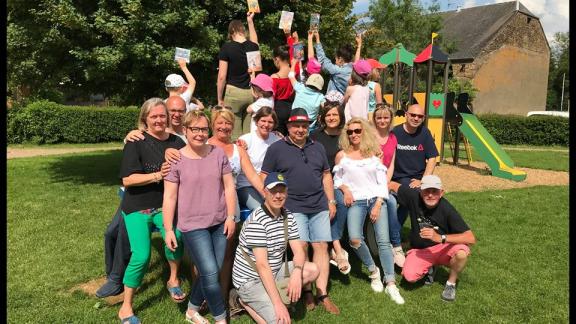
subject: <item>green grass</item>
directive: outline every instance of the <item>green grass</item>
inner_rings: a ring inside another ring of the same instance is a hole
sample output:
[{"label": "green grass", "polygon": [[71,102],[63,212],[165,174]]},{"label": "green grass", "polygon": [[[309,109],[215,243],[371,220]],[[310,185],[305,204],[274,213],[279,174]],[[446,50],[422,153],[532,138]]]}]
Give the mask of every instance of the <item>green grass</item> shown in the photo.
[{"label": "green grass", "polygon": [[[321,310],[305,313],[299,305],[294,321],[310,323],[362,323],[367,322],[396,323],[517,323],[568,322],[568,186],[547,187],[541,186],[522,189],[468,193],[450,193],[447,197],[462,214],[475,233],[478,241],[474,247],[467,267],[461,275],[455,303],[446,303],[439,299],[447,273],[443,268],[437,275],[437,283],[429,287],[401,282],[400,287],[407,304],[400,306],[393,304],[386,295],[373,293],[370,288],[366,269],[360,270],[360,262],[351,254],[352,272],[347,278],[331,267],[330,292],[335,303],[340,306],[342,314],[336,317]],[[103,233],[118,204],[117,192],[119,181],[117,177],[121,155],[121,151],[104,151],[81,154],[7,160],[8,182],[8,265],[8,322],[83,323],[109,323],[117,320],[118,306],[93,307],[99,300],[81,293],[68,293],[71,287],[104,275],[103,246]],[[172,302],[165,290],[164,283],[167,277],[167,268],[159,250],[162,240],[156,235],[153,239],[154,246],[150,268],[144,279],[144,284],[135,299],[135,312],[146,323],[178,323],[184,320],[185,303],[178,305]],[[250,323],[248,316],[243,315],[236,323]],[[183,288],[189,292],[188,280]]]},{"label": "green grass", "polygon": [[[557,147],[520,146],[503,146],[503,148],[513,161],[516,167],[521,167],[537,169],[541,169],[559,171],[569,171],[569,151],[565,148],[557,146]],[[449,145],[446,144],[444,150],[445,159],[450,163],[452,162],[452,153]],[[460,145],[459,154],[459,163],[466,163],[466,154],[463,145]],[[475,149],[472,146],[472,159],[477,162],[483,160]]]},{"label": "green grass", "polygon": [[28,143],[26,144],[15,144],[7,145],[8,149],[32,149],[36,148],[47,149],[52,149],[75,148],[109,148],[113,149],[118,148],[122,148],[123,144],[122,142],[109,142],[107,143],[98,143],[76,144],[63,143],[59,144],[47,144],[41,145]]}]

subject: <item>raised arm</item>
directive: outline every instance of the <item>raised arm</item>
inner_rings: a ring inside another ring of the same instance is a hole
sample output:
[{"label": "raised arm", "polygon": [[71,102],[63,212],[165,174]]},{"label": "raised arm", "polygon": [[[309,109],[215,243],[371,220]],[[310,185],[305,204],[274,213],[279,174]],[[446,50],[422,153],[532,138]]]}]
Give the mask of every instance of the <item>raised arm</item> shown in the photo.
[{"label": "raised arm", "polygon": [[293,87],[297,82],[297,81],[295,77],[295,68],[299,61],[295,59],[292,59],[291,62],[290,68],[290,72],[288,73],[288,77]]},{"label": "raised arm", "polygon": [[362,38],[362,34],[357,34],[355,38],[356,39],[357,47],[354,59],[354,63],[355,62],[359,60],[361,56]]},{"label": "raised arm", "polygon": [[195,79],[187,67],[186,61],[183,59],[178,59],[178,63],[180,67],[180,68],[185,75],[188,83],[188,87],[186,91],[190,93],[190,98],[194,92],[196,84],[196,80]]},{"label": "raised arm", "polygon": [[308,31],[307,52],[308,58],[308,59],[315,58],[314,50],[313,41],[314,32],[310,31]]},{"label": "raised arm", "polygon": [[249,37],[250,41],[255,42],[253,43],[259,44],[257,34],[255,29],[253,20],[255,13],[253,12],[248,12],[247,15],[247,21],[249,33]]}]

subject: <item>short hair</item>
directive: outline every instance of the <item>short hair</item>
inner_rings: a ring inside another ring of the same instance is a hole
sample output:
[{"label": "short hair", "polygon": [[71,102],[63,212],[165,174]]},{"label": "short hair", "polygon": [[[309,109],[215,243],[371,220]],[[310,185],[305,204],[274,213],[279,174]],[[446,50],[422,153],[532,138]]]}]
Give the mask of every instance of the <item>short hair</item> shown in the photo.
[{"label": "short hair", "polygon": [[204,112],[200,110],[194,110],[187,112],[185,115],[182,123],[184,127],[187,127],[193,123],[203,118],[207,121],[209,127],[210,127],[210,123],[208,118]]},{"label": "short hair", "polygon": [[343,130],[340,135],[339,140],[339,146],[343,151],[347,151],[351,146],[349,138],[347,132],[346,132],[351,124],[360,124],[362,127],[361,139],[360,144],[360,152],[363,157],[367,158],[373,156],[381,157],[382,153],[381,149],[377,140],[375,131],[372,125],[365,119],[357,117],[353,117],[346,123]]},{"label": "short hair", "polygon": [[251,85],[255,92],[265,98],[268,98],[273,97],[273,92],[271,91],[264,91],[258,86],[253,84]]},{"label": "short hair", "polygon": [[234,114],[231,110],[227,109],[223,109],[219,110],[213,110],[211,116],[211,126],[213,130],[215,122],[219,116],[220,117],[221,117],[232,124],[232,129],[234,128],[235,118]]},{"label": "short hair", "polygon": [[359,85],[366,86],[368,82],[368,79],[362,76],[355,71],[353,69],[350,76],[351,84],[354,85]]},{"label": "short hair", "polygon": [[320,123],[320,127],[324,129],[326,128],[326,124],[325,119],[327,114],[331,109],[336,108],[337,108],[338,113],[340,120],[340,124],[339,122],[338,128],[343,128],[345,123],[345,119],[344,108],[339,102],[335,101],[325,101],[323,105],[320,110],[319,118],[318,122]]},{"label": "short hair", "polygon": [[166,114],[167,119],[167,123],[166,127],[170,127],[170,122],[169,113],[165,103],[161,98],[155,97],[149,99],[145,101],[141,107],[138,119],[137,128],[142,131],[147,130],[146,120],[149,114],[151,109],[159,105],[163,106]]},{"label": "short hair", "polygon": [[271,116],[274,122],[274,129],[278,123],[278,118],[273,108],[267,106],[263,106],[254,114],[253,119],[256,124],[261,118],[268,116]]},{"label": "short hair", "polygon": [[347,44],[344,44],[337,49],[336,53],[336,57],[340,57],[346,62],[350,62],[352,59],[352,55],[353,51],[351,45]]},{"label": "short hair", "polygon": [[282,61],[286,62],[290,62],[290,59],[288,47],[287,45],[280,45],[276,47],[275,47],[273,51],[273,56],[274,58],[278,58]]},{"label": "short hair", "polygon": [[394,117],[394,113],[391,107],[386,105],[382,103],[378,104],[377,104],[372,116],[372,122],[375,128],[376,128],[376,123],[377,113],[383,112],[387,112],[390,114],[391,120],[388,127],[388,132],[390,131],[393,125]]},{"label": "short hair", "polygon": [[241,20],[233,20],[229,23],[228,30],[228,37],[231,41],[232,40],[232,36],[236,33],[245,34],[245,28]]}]

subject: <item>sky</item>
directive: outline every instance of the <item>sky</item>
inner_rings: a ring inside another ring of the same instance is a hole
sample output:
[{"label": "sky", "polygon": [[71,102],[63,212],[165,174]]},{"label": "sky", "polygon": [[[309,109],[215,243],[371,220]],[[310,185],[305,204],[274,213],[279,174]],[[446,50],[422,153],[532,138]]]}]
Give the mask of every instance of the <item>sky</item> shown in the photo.
[{"label": "sky", "polygon": [[[569,0],[521,0],[520,2],[541,21],[545,33],[551,46],[555,32],[569,32]],[[467,8],[496,3],[507,2],[511,0],[440,0],[440,11],[456,10],[458,6],[461,8]],[[368,11],[370,0],[356,0],[354,4],[353,13],[363,13]],[[420,0],[425,7],[432,1]]]}]

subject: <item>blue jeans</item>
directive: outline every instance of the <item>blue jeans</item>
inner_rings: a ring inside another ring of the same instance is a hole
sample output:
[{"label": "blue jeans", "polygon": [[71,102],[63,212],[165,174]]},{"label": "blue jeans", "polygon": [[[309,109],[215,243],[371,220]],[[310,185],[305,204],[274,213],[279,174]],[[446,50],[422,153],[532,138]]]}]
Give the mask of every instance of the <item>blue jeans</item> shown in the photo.
[{"label": "blue jeans", "polygon": [[341,239],[346,223],[348,208],[344,203],[344,196],[342,191],[338,189],[335,189],[334,192],[335,199],[337,203],[336,207],[337,211],[335,216],[331,223],[331,235],[333,241]]},{"label": "blue jeans", "polygon": [[221,286],[219,282],[219,274],[224,258],[227,240],[223,233],[224,227],[224,223],[207,228],[194,230],[182,233],[182,239],[192,261],[197,267],[199,274],[199,279],[194,282],[190,296],[188,308],[198,311],[204,299],[206,299],[210,310],[213,315],[215,321],[226,319],[226,305],[221,290]]},{"label": "blue jeans", "polygon": [[389,198],[386,202],[388,217],[389,231],[390,241],[393,247],[401,246],[401,226],[398,220],[397,211],[397,201],[395,196],[390,192],[389,194]]},{"label": "blue jeans", "polygon": [[[357,255],[368,269],[371,272],[376,269],[376,265],[364,240],[363,231],[366,218],[369,220],[369,214],[375,203],[376,197],[370,199],[356,200],[348,209],[348,216],[347,218],[350,241],[355,240],[360,240],[360,247],[354,247],[352,243],[350,244]],[[380,210],[380,215],[377,220],[373,225],[379,252],[379,256],[384,274],[384,278],[385,282],[395,282],[394,263],[392,249],[389,238],[388,220],[387,213],[387,209],[383,205]]]},{"label": "blue jeans", "polygon": [[260,206],[264,201],[264,200],[258,192],[254,187],[249,186],[247,187],[237,188],[238,203],[239,202],[241,208],[245,207],[248,209],[253,210]]}]

